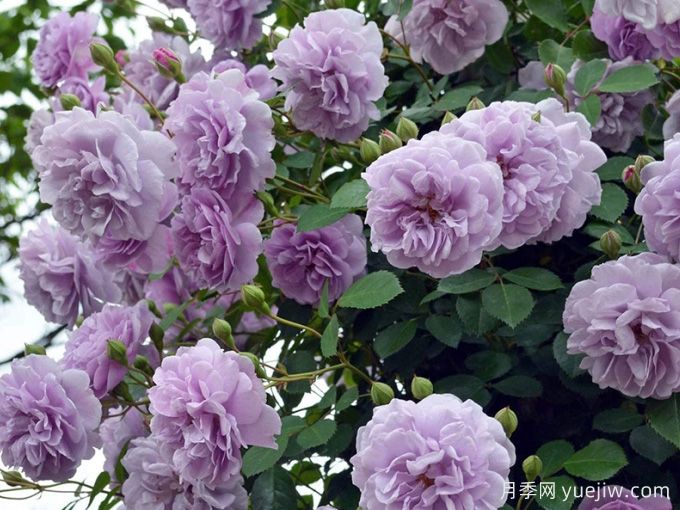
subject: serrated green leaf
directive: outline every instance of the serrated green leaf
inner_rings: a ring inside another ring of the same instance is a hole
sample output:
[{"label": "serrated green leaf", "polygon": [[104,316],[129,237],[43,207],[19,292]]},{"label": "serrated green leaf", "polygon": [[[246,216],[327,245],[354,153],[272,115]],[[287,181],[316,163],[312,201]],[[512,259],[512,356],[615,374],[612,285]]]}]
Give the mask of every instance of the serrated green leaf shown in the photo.
[{"label": "serrated green leaf", "polygon": [[553,342],[553,354],[558,364],[571,379],[585,372],[579,367],[583,356],[571,355],[567,353],[567,346],[568,336],[564,333],[559,333],[555,338]]},{"label": "serrated green leaf", "polygon": [[465,107],[469,102],[472,97],[481,93],[483,89],[477,85],[464,85],[449,91],[440,98],[432,107],[435,111],[454,111]]},{"label": "serrated green leaf", "polygon": [[289,473],[283,468],[277,466],[262,473],[255,481],[250,494],[252,506],[252,510],[289,510],[297,507],[298,494],[295,488],[295,485]]},{"label": "serrated green leaf", "polygon": [[432,315],[427,318],[425,324],[426,328],[437,340],[450,347],[455,348],[457,347],[462,336],[462,325],[457,317],[441,315]]},{"label": "serrated green leaf", "polygon": [[546,24],[563,32],[569,31],[569,27],[567,15],[567,9],[562,0],[526,0],[526,5],[533,14]]},{"label": "serrated green leaf", "polygon": [[406,346],[414,338],[417,328],[417,323],[411,320],[397,323],[389,326],[378,334],[374,342],[374,349],[380,357],[385,358],[397,352]]},{"label": "serrated green leaf", "polygon": [[244,476],[249,477],[258,474],[267,470],[274,466],[280,459],[283,455],[288,445],[289,439],[288,435],[282,434],[276,439],[277,448],[269,448],[254,446],[247,449],[243,457],[242,466],[242,471]]},{"label": "serrated green leaf", "polygon": [[613,156],[605,163],[600,167],[596,171],[602,181],[620,181],[624,168],[630,165],[634,164],[634,159],[627,156]]},{"label": "serrated green leaf", "polygon": [[337,428],[336,422],[329,420],[320,420],[300,432],[297,437],[297,441],[300,446],[305,449],[314,448],[327,442],[332,437]]},{"label": "serrated green leaf", "polygon": [[335,408],[336,412],[340,412],[348,408],[357,400],[359,395],[357,386],[354,386],[347,389],[340,397],[336,403]]},{"label": "serrated green leaf", "polygon": [[441,379],[434,384],[435,393],[450,393],[455,395],[462,400],[472,399],[482,406],[486,405],[490,401],[491,397],[489,392],[485,387],[484,381],[475,376],[466,374],[459,374]]},{"label": "serrated green leaf", "polygon": [[543,387],[540,381],[531,377],[520,375],[514,375],[493,384],[493,388],[506,395],[521,398],[534,398],[540,396],[543,391]]},{"label": "serrated green leaf", "polygon": [[368,199],[366,197],[370,189],[365,180],[361,179],[357,179],[346,183],[336,191],[331,200],[331,208],[342,208],[353,209],[365,207]]},{"label": "serrated green leaf", "polygon": [[297,227],[297,232],[305,232],[321,228],[332,224],[338,221],[348,213],[348,209],[340,208],[332,208],[324,204],[318,204],[307,208],[303,211],[298,220]]},{"label": "serrated green leaf", "polygon": [[604,60],[596,59],[585,63],[578,70],[574,79],[574,87],[576,92],[581,96],[585,97],[602,78],[607,68],[607,65]]},{"label": "serrated green leaf", "polygon": [[473,371],[475,375],[485,381],[496,379],[506,374],[512,367],[512,362],[510,356],[502,352],[488,351],[483,351],[472,354],[465,359],[465,365],[469,370]]},{"label": "serrated green leaf", "polygon": [[547,291],[555,290],[563,288],[560,278],[553,272],[543,268],[533,267],[522,267],[508,272],[502,275],[503,279],[532,290]]},{"label": "serrated green leaf", "polygon": [[622,68],[615,71],[604,79],[599,88],[600,92],[613,93],[631,93],[647,89],[657,84],[659,81],[656,75],[656,70],[653,66],[645,64],[641,64]]},{"label": "serrated green leaf", "polygon": [[316,157],[314,153],[304,151],[300,151],[287,157],[283,162],[286,167],[295,168],[306,169],[311,168],[313,164]]},{"label": "serrated green leaf", "polygon": [[327,358],[337,354],[337,349],[339,330],[339,323],[336,315],[333,315],[330,320],[323,333],[320,342],[321,351],[323,356]]},{"label": "serrated green leaf", "polygon": [[590,214],[604,220],[614,223],[626,210],[628,205],[628,196],[624,190],[618,185],[611,183],[606,183],[603,185],[601,201],[600,205],[592,208]]},{"label": "serrated green leaf", "polygon": [[585,61],[589,61],[598,58],[607,58],[609,57],[607,45],[596,38],[590,30],[580,30],[574,37],[572,43],[572,47],[575,57]]},{"label": "serrated green leaf", "polygon": [[578,106],[576,110],[580,113],[584,115],[592,127],[596,124],[600,117],[602,112],[602,108],[601,101],[599,96],[593,94],[585,98]]},{"label": "serrated green leaf", "polygon": [[676,393],[668,399],[660,401],[651,401],[648,405],[646,411],[650,424],[657,433],[672,443],[680,450],[680,394]]},{"label": "serrated green leaf", "polygon": [[381,270],[367,275],[354,283],[339,299],[338,305],[342,307],[364,309],[376,308],[389,302],[404,291],[403,290],[398,279],[394,274],[387,271]]},{"label": "serrated green leaf", "polygon": [[456,302],[456,310],[459,316],[462,321],[467,332],[477,335],[483,334],[493,329],[498,324],[498,320],[492,316],[483,308],[480,295],[467,295],[465,296],[459,296]]},{"label": "serrated green leaf", "polygon": [[439,282],[438,289],[441,292],[453,294],[463,294],[477,291],[487,287],[495,281],[495,275],[489,272],[477,268],[473,268],[461,274],[447,277],[443,279]]},{"label": "serrated green leaf", "polygon": [[642,416],[628,409],[619,408],[605,410],[599,413],[593,418],[593,428],[608,433],[619,433],[628,432],[642,423]]},{"label": "serrated green leaf", "polygon": [[622,469],[628,462],[624,451],[617,443],[604,439],[596,439],[584,448],[578,451],[573,455],[564,463],[564,467],[569,474],[583,478],[590,481],[602,481],[610,478]]},{"label": "serrated green leaf", "polygon": [[540,43],[538,53],[541,61],[545,66],[549,63],[556,63],[566,71],[570,69],[575,59],[572,49],[566,46],[562,45],[551,39],[547,39]]},{"label": "serrated green leaf", "polygon": [[511,284],[495,284],[485,289],[482,293],[482,302],[485,310],[491,315],[501,320],[513,328],[520,324],[523,320],[527,318],[534,306],[534,300],[530,292],[526,289],[517,285]]},{"label": "serrated green leaf", "polygon": [[551,476],[559,471],[563,468],[565,462],[574,454],[575,450],[571,443],[565,440],[556,440],[545,444],[540,447],[536,454],[542,460],[543,466],[541,477],[546,478]]},{"label": "serrated green leaf", "polygon": [[658,434],[649,426],[641,426],[632,430],[629,439],[630,445],[637,453],[658,465],[662,464],[677,452],[676,447]]}]

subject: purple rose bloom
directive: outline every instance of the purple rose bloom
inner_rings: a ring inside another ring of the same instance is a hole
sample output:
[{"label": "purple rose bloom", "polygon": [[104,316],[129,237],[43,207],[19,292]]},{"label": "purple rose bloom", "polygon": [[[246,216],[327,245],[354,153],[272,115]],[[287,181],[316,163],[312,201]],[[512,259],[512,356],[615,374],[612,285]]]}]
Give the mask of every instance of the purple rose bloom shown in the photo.
[{"label": "purple rose bloom", "polygon": [[661,57],[668,60],[672,60],[676,57],[680,56],[680,21],[668,24],[662,23],[650,30],[646,32],[647,37],[652,45],[659,50]]},{"label": "purple rose bloom", "polygon": [[[176,98],[179,91],[179,85],[176,80],[163,76],[156,66],[153,56],[154,51],[163,48],[170,49],[178,57],[181,62],[182,73],[187,80],[197,73],[207,69],[207,64],[200,51],[192,52],[187,42],[181,36],[171,36],[167,34],[155,32],[151,39],[143,41],[136,50],[128,53],[128,61],[123,68],[127,77],[144,92],[147,97],[160,109],[165,109]],[[124,85],[127,94],[134,100],[138,102],[143,102],[139,95]]]},{"label": "purple rose bloom", "polygon": [[657,58],[659,54],[658,50],[652,45],[646,34],[647,32],[639,25],[620,16],[611,16],[596,8],[590,20],[592,31],[595,37],[607,44],[610,57],[615,60],[622,60],[627,57],[631,57],[636,60],[644,60]]},{"label": "purple rose bloom", "polygon": [[657,24],[659,15],[658,8],[659,0],[596,0],[595,7],[604,13],[611,16],[620,16],[627,20],[638,24],[647,29],[653,29]]},{"label": "purple rose bloom", "polygon": [[567,300],[563,318],[566,332],[570,334],[568,345],[568,353],[585,355],[581,363],[581,368],[588,370],[596,384],[603,388],[613,387],[627,396],[663,399],[680,390],[680,266],[673,265],[664,257],[649,252],[635,256],[624,256],[615,261],[606,262],[594,268],[590,279],[577,283],[573,288]]},{"label": "purple rose bloom", "polygon": [[263,189],[266,179],[275,176],[275,164],[270,153],[276,144],[272,131],[274,125],[270,108],[260,100],[258,93],[249,87],[242,72],[238,70],[229,70],[213,78],[201,72],[182,86],[178,97],[169,108],[165,128],[174,135],[173,140],[177,148],[181,172],[178,185],[184,194],[197,187],[206,187],[220,194],[222,198],[236,202],[248,199],[236,198]]},{"label": "purple rose bloom", "polygon": [[[644,107],[653,102],[654,96],[650,90],[646,89],[638,92],[622,94],[616,93],[599,93],[602,109],[600,117],[592,128],[593,141],[602,147],[607,148],[615,152],[627,152],[635,138],[643,134],[644,130],[641,119],[641,114]],[[577,72],[585,62],[577,60],[569,71],[567,86],[572,104],[577,107],[584,100],[574,91],[574,82]],[[593,88],[597,88],[609,75],[618,70],[636,64],[631,57],[617,62],[612,62],[605,59],[607,67],[603,77]]]},{"label": "purple rose bloom", "polygon": [[79,107],[67,112],[59,112],[55,123],[44,131],[41,144],[33,152],[33,160],[40,177],[40,199],[52,206],[53,215],[62,226],[73,233],[96,240],[103,237],[123,241],[131,239],[145,240],[150,238],[159,223],[169,215],[176,203],[176,187],[169,179],[176,176],[176,165],[173,160],[175,145],[162,134],[150,131],[140,131],[130,120],[115,111],[101,111],[97,116]]},{"label": "purple rose bloom", "polygon": [[672,138],[676,133],[680,132],[680,91],[676,91],[665,104],[665,108],[669,115],[668,119],[663,123],[663,135],[666,140]]},{"label": "purple rose bloom", "polygon": [[371,228],[372,251],[382,251],[392,265],[401,268],[416,266],[422,271],[436,278],[462,273],[480,262],[483,250],[497,239],[502,227],[503,197],[503,177],[497,164],[487,161],[486,152],[480,144],[433,132],[427,135],[421,140],[410,140],[407,145],[384,155],[370,165],[362,176],[369,185],[367,223]]},{"label": "purple rose bloom", "polygon": [[161,2],[171,8],[182,8],[186,9],[187,7],[187,0],[160,0]]},{"label": "purple rose bloom", "polygon": [[272,79],[270,70],[264,65],[258,64],[249,69],[240,61],[230,56],[225,56],[221,54],[217,54],[211,59],[212,65],[211,73],[217,75],[231,69],[239,69],[245,76],[245,81],[248,86],[259,94],[260,100],[265,101],[274,97],[277,91],[277,83]]},{"label": "purple rose bloom", "polygon": [[374,102],[381,98],[388,82],[380,59],[383,48],[382,39],[375,22],[366,23],[363,14],[347,9],[336,9],[312,13],[304,19],[305,29],[298,25],[291,31],[289,37],[281,42],[272,55],[276,64],[271,74],[283,82],[282,87],[286,94],[286,108],[292,111],[294,124],[298,129],[311,131],[318,137],[347,142],[355,140],[367,129],[370,119],[379,119],[379,112]]},{"label": "purple rose bloom", "polygon": [[672,510],[672,505],[671,501],[664,497],[657,496],[639,499],[629,490],[619,486],[605,486],[597,488],[597,495],[593,498],[584,498],[577,510]]},{"label": "purple rose bloom", "polygon": [[92,41],[99,19],[98,15],[82,12],[77,12],[73,18],[67,12],[60,12],[44,24],[40,31],[40,38],[32,56],[33,66],[42,84],[49,88],[55,87],[61,80],[70,77],[87,78],[87,73],[97,67],[91,59],[89,45]]},{"label": "purple rose bloom", "polygon": [[74,475],[82,460],[91,458],[99,444],[99,437],[96,432],[101,418],[101,406],[89,387],[87,374],[79,370],[63,370],[49,357],[41,355],[30,355],[12,363],[11,372],[0,377],[0,449],[2,453],[2,462],[8,467],[20,467],[32,480],[52,480],[60,483]]},{"label": "purple rose bloom", "polygon": [[164,358],[153,377],[155,385],[148,392],[152,416],[151,427],[153,435],[173,449],[173,462],[183,480],[204,482],[217,485],[225,482],[239,473],[241,466],[240,447],[253,445],[272,448],[277,448],[273,437],[281,431],[281,421],[276,411],[267,405],[264,387],[256,375],[252,361],[233,352],[224,352],[213,340],[205,338],[192,347],[180,347],[175,355]]},{"label": "purple rose bloom", "polygon": [[273,280],[273,285],[282,290],[285,295],[301,304],[318,304],[324,285],[328,281],[328,299],[332,302],[339,298],[342,294],[365,270],[367,255],[362,221],[356,214],[346,216],[329,226],[306,232],[297,232],[295,224],[287,223],[278,224],[273,230],[270,238],[264,242],[264,252]]},{"label": "purple rose bloom", "polygon": [[357,454],[349,460],[353,467],[352,481],[361,491],[360,506],[366,510],[399,510],[408,508],[413,510],[467,508],[478,510],[495,510],[503,506],[507,496],[505,488],[510,470],[515,461],[515,450],[498,421],[486,415],[480,406],[471,400],[463,401],[453,395],[433,394],[417,403],[395,399],[385,406],[375,407],[371,421],[359,429],[356,442]]},{"label": "purple rose bloom", "polygon": [[128,450],[121,462],[129,475],[123,484],[122,491],[126,510],[247,510],[248,500],[241,475],[237,474],[218,484],[212,484],[199,481],[190,482],[184,478],[173,462],[173,448],[152,435],[147,438],[132,439]]},{"label": "purple rose bloom", "polygon": [[545,67],[541,61],[531,61],[525,66],[518,70],[518,81],[520,85],[520,89],[547,90],[548,88],[544,78],[545,72]]},{"label": "purple rose bloom", "polygon": [[502,171],[504,187],[502,229],[498,239],[488,248],[494,248],[501,245],[511,249],[517,248],[545,233],[553,224],[558,215],[563,197],[572,190],[570,185],[580,171],[591,174],[591,188],[583,198],[587,206],[580,208],[577,224],[571,224],[569,233],[584,223],[588,211],[593,204],[598,203],[601,190],[598,179],[594,171],[606,161],[606,157],[596,144],[589,141],[590,133],[585,120],[580,114],[565,115],[557,99],[548,99],[536,105],[509,101],[493,103],[485,109],[467,111],[461,118],[442,127],[441,133],[454,138],[448,143],[455,144],[459,138],[479,143],[486,151],[488,160],[498,164]]},{"label": "purple rose bloom", "polygon": [[20,239],[19,251],[21,279],[24,283],[24,293],[27,301],[38,309],[48,321],[73,326],[81,309],[84,316],[100,310],[105,302],[119,302],[121,295],[112,278],[112,274],[104,268],[90,248],[82,243],[75,237],[59,227],[49,225],[46,220],[41,220],[36,228]]},{"label": "purple rose bloom", "polygon": [[72,333],[66,344],[64,356],[61,362],[64,367],[80,369],[86,372],[90,379],[90,385],[96,397],[101,399],[114,389],[124,378],[129,369],[108,356],[107,349],[109,340],[117,340],[125,344],[128,363],[132,365],[149,333],[154,318],[145,301],[143,301],[134,306],[126,307],[107,305],[101,311],[90,316]]},{"label": "purple rose bloom", "polygon": [[167,226],[159,224],[149,239],[143,241],[132,239],[123,241],[114,239],[107,236],[103,237],[97,241],[95,249],[105,265],[114,269],[127,268],[138,272],[147,274],[161,271],[168,265],[170,257],[167,252],[167,243],[172,234]]},{"label": "purple rose bloom", "polygon": [[257,257],[262,251],[262,239],[257,225],[265,213],[262,204],[252,196],[244,196],[232,203],[234,210],[214,191],[203,188],[197,188],[182,199],[182,212],[172,219],[172,232],[179,262],[191,280],[201,287],[214,288],[221,291],[233,290],[251,281],[258,272]]},{"label": "purple rose bloom", "polygon": [[250,49],[255,45],[262,35],[262,21],[257,15],[264,12],[272,0],[187,0],[188,9],[196,22],[197,27],[201,35],[211,41],[217,48],[231,50]]},{"label": "purple rose bloom", "polygon": [[658,253],[669,256],[676,261],[680,261],[680,196],[677,192],[680,188],[680,133],[670,140],[665,142],[664,161],[651,163],[644,168],[641,175],[644,186],[635,203],[635,212],[642,216],[646,242],[650,249]]},{"label": "purple rose bloom", "polygon": [[24,149],[31,158],[34,150],[41,142],[41,137],[46,127],[47,127],[54,123],[55,119],[54,113],[52,111],[45,109],[40,109],[33,111],[26,125],[27,133],[24,142]]},{"label": "purple rose bloom", "polygon": [[145,420],[145,415],[140,412],[137,408],[131,407],[124,411],[119,407],[115,407],[110,410],[115,416],[103,420],[99,428],[99,432],[102,439],[103,444],[102,448],[105,459],[104,468],[110,475],[112,480],[122,482],[124,480],[117,480],[116,471],[116,466],[121,459],[121,455],[128,445],[131,440],[140,437],[144,437],[149,434],[149,430]]},{"label": "purple rose bloom", "polygon": [[[59,94],[71,94],[76,96],[80,101],[83,108],[92,112],[96,113],[100,104],[107,106],[109,103],[109,94],[105,91],[106,81],[104,77],[100,77],[96,79],[90,84],[87,79],[77,77],[69,77],[59,87]],[[53,110],[58,111],[63,110],[61,103],[58,98],[53,103]]]},{"label": "purple rose bloom", "polygon": [[141,130],[154,130],[154,122],[148,112],[140,102],[133,95],[124,93],[115,96],[113,102],[113,109],[120,113],[137,126]]},{"label": "purple rose bloom", "polygon": [[391,17],[384,29],[402,42],[410,46],[411,55],[416,62],[426,61],[437,72],[444,75],[459,71],[475,61],[483,55],[486,46],[494,43],[501,38],[508,20],[508,11],[500,0],[460,0],[453,2],[446,0],[414,0],[413,6],[401,23],[396,16]]}]

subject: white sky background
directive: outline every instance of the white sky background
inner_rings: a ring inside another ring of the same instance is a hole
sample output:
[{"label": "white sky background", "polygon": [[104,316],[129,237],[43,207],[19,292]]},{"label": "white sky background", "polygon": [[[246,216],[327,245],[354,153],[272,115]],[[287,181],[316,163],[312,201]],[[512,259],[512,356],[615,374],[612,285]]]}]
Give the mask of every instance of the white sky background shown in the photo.
[{"label": "white sky background", "polygon": [[[11,299],[9,303],[0,304],[0,360],[4,360],[23,350],[24,344],[33,342],[51,331],[56,325],[47,323],[39,312],[27,303],[23,297],[22,283],[19,277],[16,261],[0,266],[0,274],[7,285]],[[160,9],[168,13],[168,9],[156,0],[142,0],[148,7],[138,6],[139,18],[129,21],[120,20],[120,30],[116,30],[116,34],[125,40],[130,48],[135,47],[138,42],[151,36],[151,32],[144,18],[145,14],[152,17],[159,14],[152,9]],[[11,510],[58,510],[74,499],[72,495],[47,493],[24,501],[12,501],[0,498],[0,508]],[[93,459],[84,462],[73,479],[92,483],[101,471],[103,463],[103,456],[99,450]],[[66,335],[62,334],[56,340],[55,345],[48,350],[48,354],[55,359],[60,359]],[[23,0],[0,0],[0,13],[22,4]],[[199,41],[195,46],[201,49],[205,57],[209,58],[212,53],[212,46],[204,41]],[[73,0],[52,0],[52,4],[68,9],[80,2]],[[318,381],[314,386],[317,394],[322,394],[328,389],[324,381]],[[307,394],[300,407],[311,405],[318,398]],[[6,190],[22,196],[30,189],[30,184],[26,183],[24,189]],[[0,102],[5,104],[14,102],[14,97],[10,95],[0,96]],[[25,231],[34,227],[35,222],[25,222]],[[193,28],[192,21],[189,16],[183,15],[189,27]],[[0,374],[8,372],[9,365],[0,366]],[[267,357],[276,360],[277,354],[272,351]],[[13,496],[28,495],[28,492],[7,494]],[[77,505],[75,509],[84,509],[87,502]],[[29,211],[33,204],[28,204],[24,213]],[[131,26],[134,30],[134,36],[127,28]],[[8,148],[0,146],[0,154]],[[100,5],[95,4],[94,13]],[[7,488],[1,482],[0,487]],[[30,100],[30,94],[25,99]],[[323,489],[322,484],[317,489]]]}]

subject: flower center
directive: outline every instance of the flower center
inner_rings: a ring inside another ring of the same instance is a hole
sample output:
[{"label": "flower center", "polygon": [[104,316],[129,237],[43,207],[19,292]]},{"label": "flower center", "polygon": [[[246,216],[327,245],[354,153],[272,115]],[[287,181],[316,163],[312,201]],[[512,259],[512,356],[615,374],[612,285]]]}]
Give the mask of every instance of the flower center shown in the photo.
[{"label": "flower center", "polygon": [[426,488],[430,487],[434,484],[434,480],[428,477],[424,474],[423,474],[418,477],[418,480],[422,483],[423,483]]},{"label": "flower center", "polygon": [[631,328],[638,344],[643,345],[649,343],[649,336],[643,332],[641,323],[638,323]]},{"label": "flower center", "polygon": [[503,179],[505,180],[511,177],[511,169],[509,165],[505,160],[501,154],[496,157],[496,161],[500,168],[502,173]]}]

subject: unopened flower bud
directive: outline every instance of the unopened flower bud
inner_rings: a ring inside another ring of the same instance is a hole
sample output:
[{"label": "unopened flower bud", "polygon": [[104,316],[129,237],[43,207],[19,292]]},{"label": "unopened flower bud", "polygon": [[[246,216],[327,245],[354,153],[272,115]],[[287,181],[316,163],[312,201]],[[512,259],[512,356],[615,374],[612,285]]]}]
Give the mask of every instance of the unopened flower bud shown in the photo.
[{"label": "unopened flower bud", "polygon": [[36,344],[26,343],[25,346],[24,351],[26,355],[36,354],[37,355],[44,355],[46,354],[46,350],[44,346]]},{"label": "unopened flower bud", "polygon": [[151,365],[149,361],[145,356],[137,355],[134,361],[134,367],[139,370],[149,375],[154,375],[154,369]]},{"label": "unopened flower bud", "polygon": [[603,252],[611,259],[617,259],[621,248],[622,242],[620,235],[616,231],[612,230],[609,230],[603,234],[600,239],[600,246]]},{"label": "unopened flower bud", "polygon": [[396,133],[403,142],[407,142],[408,140],[413,139],[418,137],[419,131],[417,125],[411,120],[405,117],[400,117],[396,129]]},{"label": "unopened flower bud", "polygon": [[220,340],[226,344],[229,348],[233,350],[237,350],[235,344],[233,336],[232,331],[231,325],[226,321],[222,319],[216,318],[213,322],[212,329],[215,336]]},{"label": "unopened flower bud", "polygon": [[370,393],[372,401],[376,405],[384,405],[389,403],[395,396],[393,391],[391,387],[385,383],[377,382],[373,382]]},{"label": "unopened flower bud", "polygon": [[161,17],[151,16],[146,18],[148,26],[152,31],[157,32],[167,32],[168,28],[166,24],[165,19]]},{"label": "unopened flower bud", "polygon": [[640,174],[644,167],[645,167],[649,164],[655,162],[655,160],[652,156],[646,155],[639,155],[636,159],[634,165],[635,168]]},{"label": "unopened flower bud", "polygon": [[636,194],[640,192],[642,188],[642,183],[640,173],[637,169],[635,165],[630,165],[625,167],[622,173],[621,177],[624,184],[629,190]]},{"label": "unopened flower bud", "polygon": [[257,191],[256,194],[257,198],[262,202],[265,208],[268,213],[275,217],[279,217],[280,213],[271,194],[265,191]]},{"label": "unopened flower bud", "polygon": [[10,487],[23,487],[29,489],[34,489],[40,487],[32,481],[25,479],[20,472],[12,470],[4,471],[6,470],[0,470],[2,476],[2,480]]},{"label": "unopened flower bud", "polygon": [[432,394],[434,389],[432,383],[429,379],[422,377],[414,376],[411,383],[411,393],[417,400],[421,400],[427,397]]},{"label": "unopened flower bud", "polygon": [[549,63],[546,67],[544,73],[544,79],[545,83],[557,93],[560,97],[564,97],[565,93],[565,85],[567,78],[566,74],[563,68],[556,64]]},{"label": "unopened flower bud", "polygon": [[116,74],[120,71],[113,52],[109,46],[105,44],[97,42],[90,43],[90,51],[91,57],[95,64],[100,65],[107,73]]},{"label": "unopened flower bud", "polygon": [[181,62],[178,56],[170,49],[163,47],[153,50],[152,54],[156,67],[161,75],[169,79],[173,79],[179,83],[184,83],[186,80],[182,72]]},{"label": "unopened flower bud", "polygon": [[127,357],[126,346],[120,340],[112,339],[108,340],[107,347],[107,354],[109,358],[119,363],[124,366],[128,366],[128,361]]},{"label": "unopened flower bud", "polygon": [[381,149],[378,143],[372,140],[366,138],[362,138],[360,145],[360,154],[362,159],[365,163],[370,164],[381,156]]},{"label": "unopened flower bud", "polygon": [[159,353],[162,353],[164,345],[163,342],[165,332],[159,324],[153,323],[150,328],[149,335],[155,347]]},{"label": "unopened flower bud", "polygon": [[387,153],[393,150],[400,148],[402,145],[402,140],[393,132],[385,128],[381,133],[379,137],[379,146],[383,154]]},{"label": "unopened flower bud", "polygon": [[266,373],[262,367],[259,359],[256,355],[250,352],[245,351],[238,353],[242,356],[250,360],[253,364],[257,375],[262,378],[266,377]]},{"label": "unopened flower bud", "polygon": [[536,455],[532,455],[523,460],[522,466],[524,473],[528,482],[532,482],[539,477],[543,469],[543,464],[541,459]]},{"label": "unopened flower bud", "polygon": [[479,110],[485,108],[486,105],[477,97],[473,97],[468,104],[466,108],[466,111]]},{"label": "unopened flower bud", "polygon": [[72,94],[60,94],[59,99],[61,105],[64,110],[69,111],[76,107],[80,107],[81,105],[80,99],[76,96]]},{"label": "unopened flower bud", "polygon": [[255,285],[243,285],[241,289],[241,300],[247,309],[261,313],[268,316],[272,313],[266,301],[265,295],[261,288]]},{"label": "unopened flower bud", "polygon": [[324,0],[325,6],[329,9],[337,9],[344,8],[345,6],[345,1],[343,0]]},{"label": "unopened flower bud", "polygon": [[446,111],[443,117],[441,122],[441,126],[443,126],[455,120],[457,120],[458,117],[453,113],[449,111]]},{"label": "unopened flower bud", "polygon": [[514,411],[509,407],[505,407],[498,411],[494,418],[500,422],[508,438],[510,438],[515,431],[517,430],[518,426],[518,418]]}]

